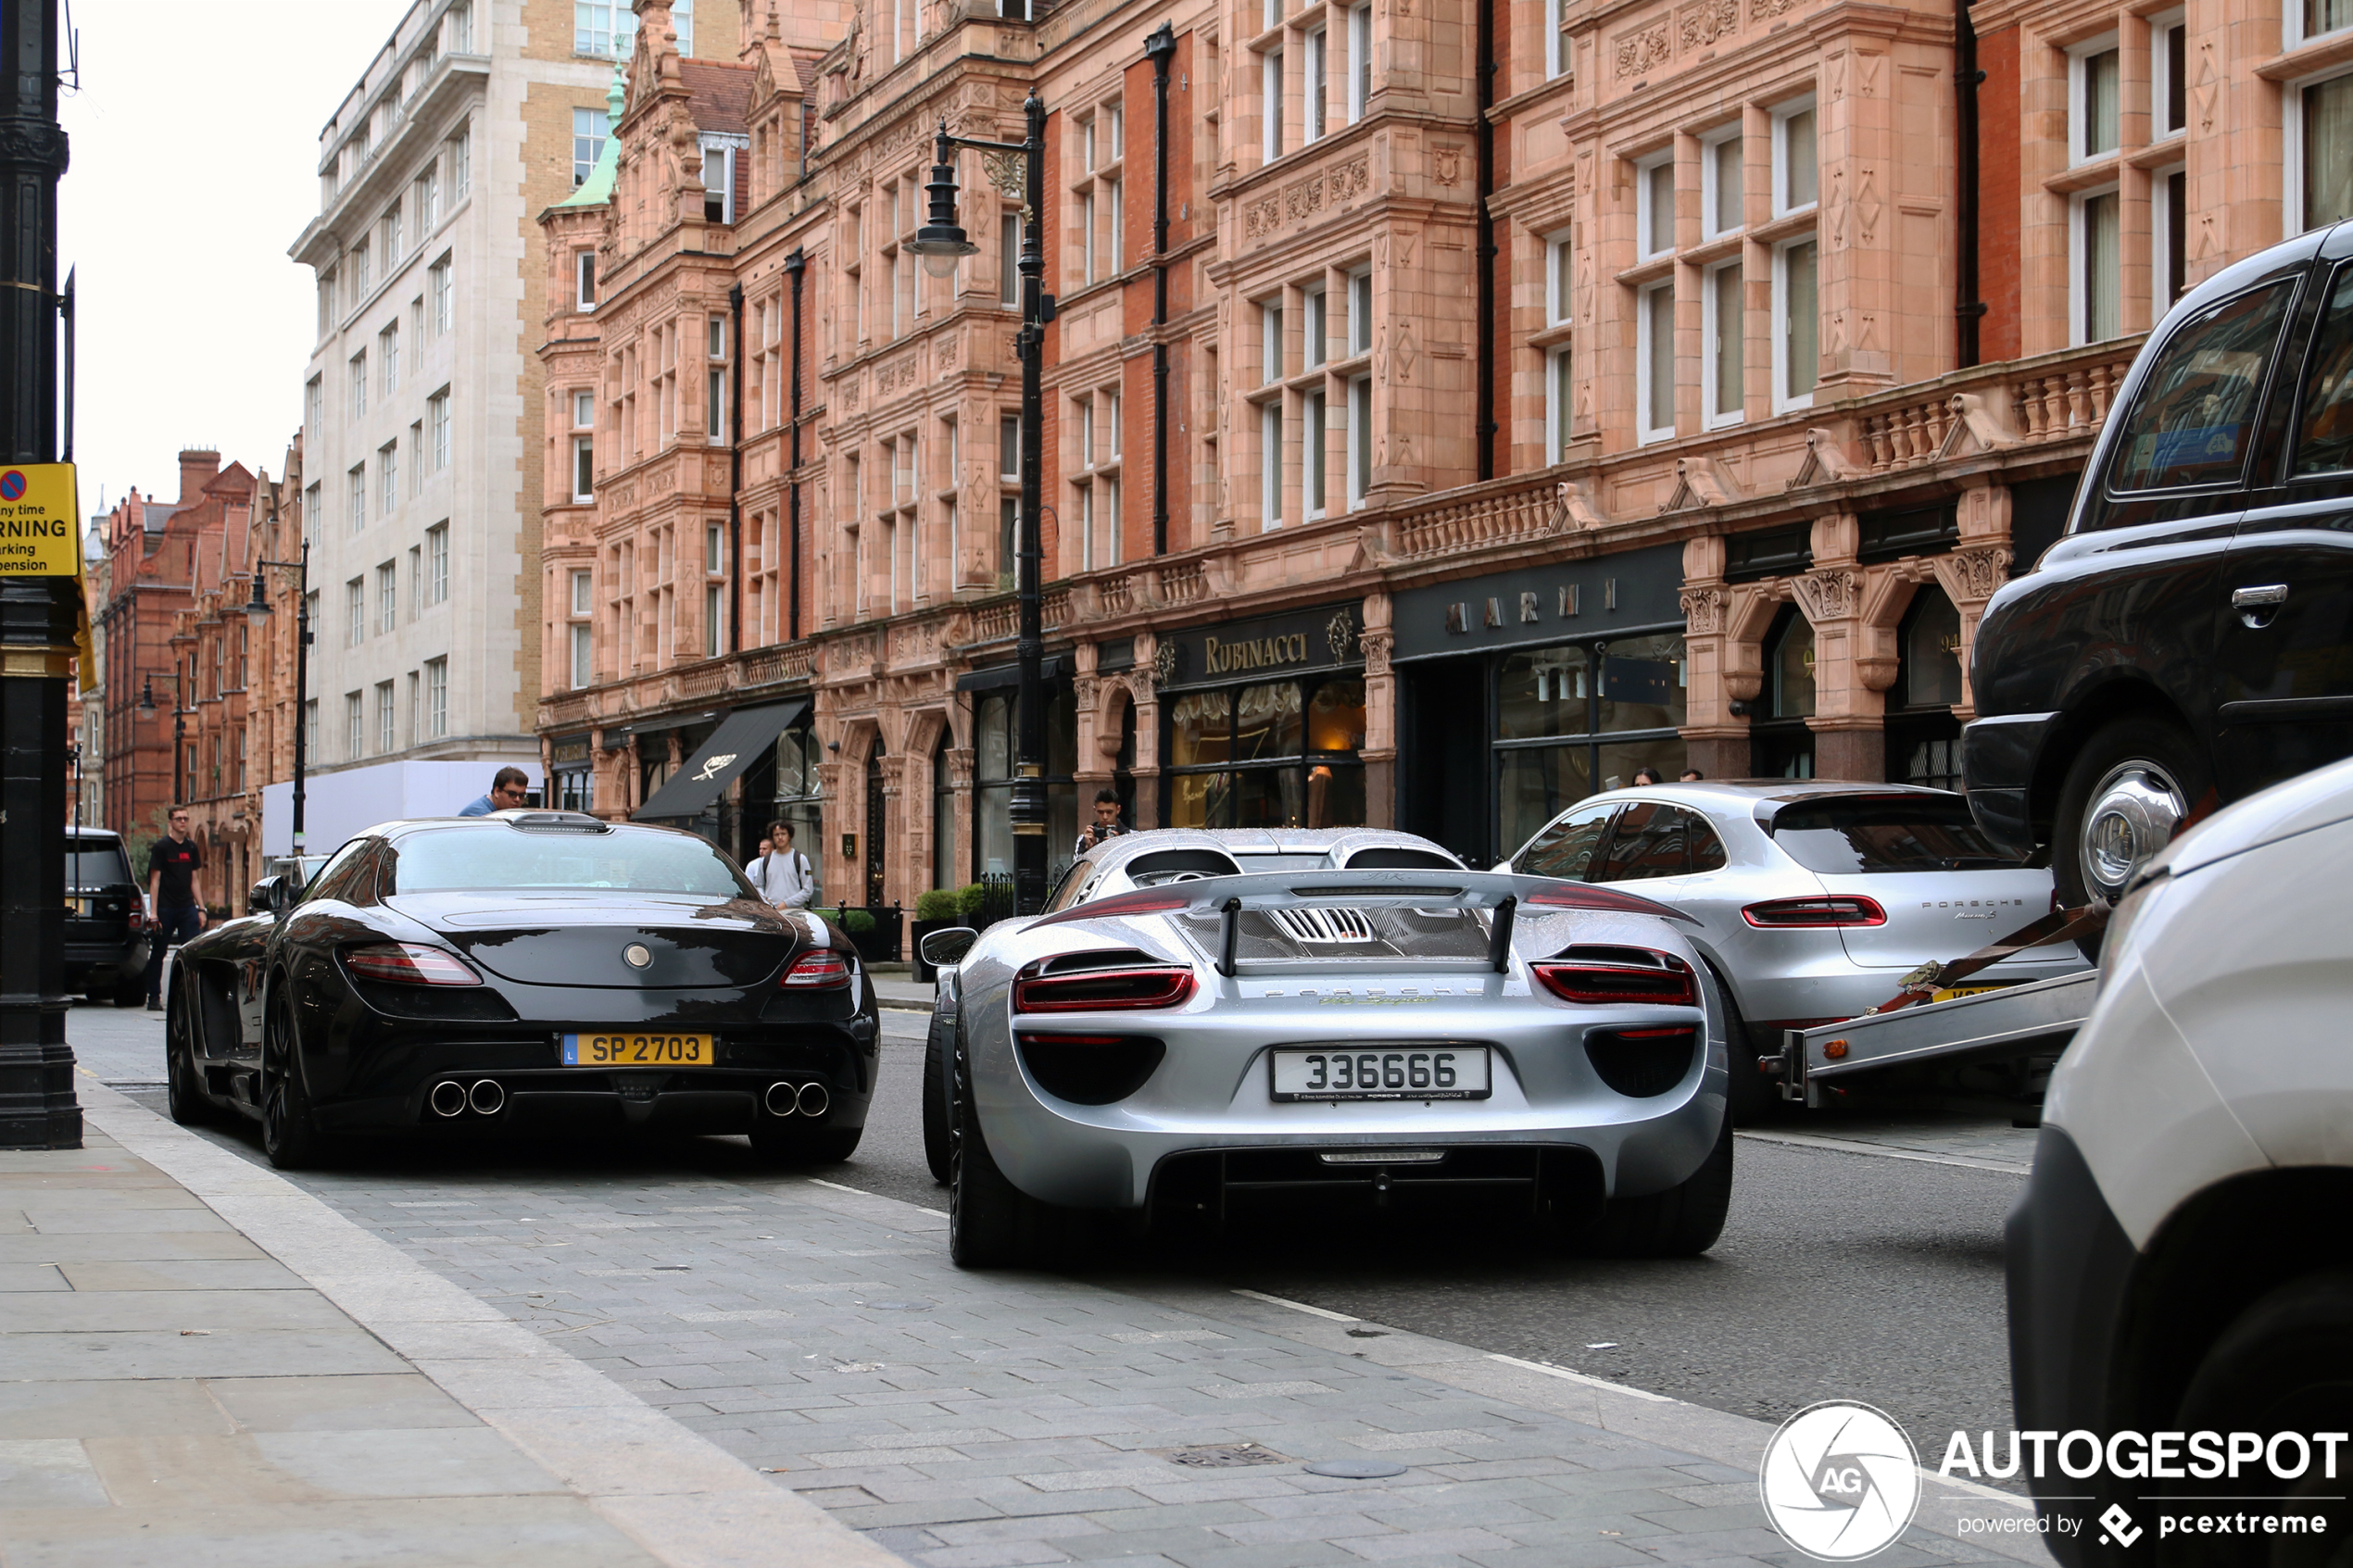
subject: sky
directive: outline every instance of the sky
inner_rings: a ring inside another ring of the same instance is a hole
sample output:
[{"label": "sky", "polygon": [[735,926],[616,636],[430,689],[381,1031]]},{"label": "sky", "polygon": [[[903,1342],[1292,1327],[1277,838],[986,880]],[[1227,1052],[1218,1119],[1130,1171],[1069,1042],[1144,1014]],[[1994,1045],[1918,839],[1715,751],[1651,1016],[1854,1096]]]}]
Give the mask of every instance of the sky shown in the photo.
[{"label": "sky", "polygon": [[80,44],[80,92],[61,94],[60,118],[70,140],[70,167],[59,187],[59,280],[77,270],[77,461],[83,514],[118,501],[129,485],[174,499],[182,446],[217,446],[224,460],[278,472],[301,418],[301,391],[316,323],[313,276],[286,252],[318,210],[317,135],[407,10],[406,0],[69,0]]}]

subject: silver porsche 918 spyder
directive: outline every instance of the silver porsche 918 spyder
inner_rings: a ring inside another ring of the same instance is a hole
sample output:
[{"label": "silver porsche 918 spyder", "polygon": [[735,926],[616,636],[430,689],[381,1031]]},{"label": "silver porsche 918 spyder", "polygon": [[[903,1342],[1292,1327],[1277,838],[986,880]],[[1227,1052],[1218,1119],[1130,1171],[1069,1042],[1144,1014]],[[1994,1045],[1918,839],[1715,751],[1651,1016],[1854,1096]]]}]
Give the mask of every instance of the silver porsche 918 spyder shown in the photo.
[{"label": "silver porsche 918 spyder", "polygon": [[1037,916],[927,935],[924,956],[941,971],[925,1073],[925,1134],[935,1173],[950,1185],[950,1254],[967,1268],[1023,1262],[1051,1244],[1062,1210],[1123,1211],[1131,1222],[1221,1226],[1240,1206],[1324,1200],[1387,1208],[1446,1200],[1509,1204],[1563,1241],[1621,1254],[1693,1254],[1713,1246],[1724,1223],[1732,1167],[1723,1008],[1708,972],[1666,907],[1619,890],[1539,877],[1473,872],[1428,840],[1382,830],[1162,831],[1114,837],[1076,860]]}]

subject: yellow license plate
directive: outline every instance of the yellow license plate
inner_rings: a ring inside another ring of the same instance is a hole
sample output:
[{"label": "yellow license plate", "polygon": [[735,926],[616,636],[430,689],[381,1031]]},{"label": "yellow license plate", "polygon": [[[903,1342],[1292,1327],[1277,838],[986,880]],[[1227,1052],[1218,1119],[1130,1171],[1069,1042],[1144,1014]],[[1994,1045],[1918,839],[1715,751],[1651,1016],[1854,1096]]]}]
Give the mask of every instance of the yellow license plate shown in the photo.
[{"label": "yellow license plate", "polygon": [[561,1061],[563,1065],[604,1067],[618,1066],[707,1066],[714,1063],[711,1037],[703,1034],[677,1034],[617,1033],[613,1034],[571,1034],[561,1036]]},{"label": "yellow license plate", "polygon": [[1932,993],[1931,1000],[1934,1002],[1942,1002],[2010,988],[2006,985],[1967,985],[1941,988]]}]

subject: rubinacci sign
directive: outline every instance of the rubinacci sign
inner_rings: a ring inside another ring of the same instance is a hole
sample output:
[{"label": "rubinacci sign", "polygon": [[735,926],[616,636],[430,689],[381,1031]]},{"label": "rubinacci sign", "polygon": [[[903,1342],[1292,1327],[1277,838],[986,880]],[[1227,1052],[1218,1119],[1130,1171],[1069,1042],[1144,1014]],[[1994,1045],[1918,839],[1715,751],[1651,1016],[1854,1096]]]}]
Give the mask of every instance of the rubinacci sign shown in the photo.
[{"label": "rubinacci sign", "polygon": [[74,465],[67,464],[34,464],[0,467],[0,576],[74,576],[79,574],[80,550]]}]

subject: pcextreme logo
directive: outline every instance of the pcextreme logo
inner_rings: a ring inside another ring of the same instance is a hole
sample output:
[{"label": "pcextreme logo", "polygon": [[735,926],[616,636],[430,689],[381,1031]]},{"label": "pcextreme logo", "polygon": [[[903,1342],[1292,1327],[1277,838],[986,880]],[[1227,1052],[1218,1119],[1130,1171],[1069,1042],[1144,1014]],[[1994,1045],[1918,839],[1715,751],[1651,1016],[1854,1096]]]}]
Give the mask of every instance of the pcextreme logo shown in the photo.
[{"label": "pcextreme logo", "polygon": [[1920,1499],[1920,1479],[1917,1453],[1905,1431],[1881,1411],[1862,1403],[1834,1399],[1812,1405],[1786,1420],[1768,1442],[1760,1469],[1760,1497],[1769,1521],[1791,1545],[1808,1557],[1830,1562],[1848,1562],[1869,1557],[1894,1543],[1912,1521]]}]

